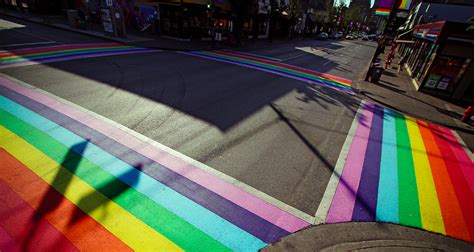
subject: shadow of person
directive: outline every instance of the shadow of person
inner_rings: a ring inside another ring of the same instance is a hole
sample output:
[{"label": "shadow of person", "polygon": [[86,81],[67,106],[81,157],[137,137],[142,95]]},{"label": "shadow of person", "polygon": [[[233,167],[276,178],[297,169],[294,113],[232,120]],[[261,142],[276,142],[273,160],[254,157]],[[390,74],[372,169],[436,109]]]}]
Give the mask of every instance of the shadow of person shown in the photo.
[{"label": "shadow of person", "polygon": [[61,204],[64,199],[60,194],[64,194],[68,187],[77,169],[82,158],[82,154],[85,150],[89,141],[87,140],[77,144],[69,149],[60,166],[57,173],[48,190],[44,195],[37,209],[32,217],[31,221],[33,225],[29,233],[28,238],[23,245],[23,250],[29,250],[30,248],[34,248],[34,244],[29,244],[35,239],[33,239],[41,227],[41,221],[47,214],[52,212]]},{"label": "shadow of person", "polygon": [[[115,177],[83,197],[80,200],[77,204],[77,208],[75,208],[75,212],[70,220],[69,225],[72,225],[86,215],[89,214],[102,206],[105,206],[108,202],[112,201],[117,197],[138,183],[140,177],[140,173],[142,169],[142,164],[138,164],[124,173],[120,175],[116,178]],[[108,214],[107,212],[103,212],[103,216]]]}]

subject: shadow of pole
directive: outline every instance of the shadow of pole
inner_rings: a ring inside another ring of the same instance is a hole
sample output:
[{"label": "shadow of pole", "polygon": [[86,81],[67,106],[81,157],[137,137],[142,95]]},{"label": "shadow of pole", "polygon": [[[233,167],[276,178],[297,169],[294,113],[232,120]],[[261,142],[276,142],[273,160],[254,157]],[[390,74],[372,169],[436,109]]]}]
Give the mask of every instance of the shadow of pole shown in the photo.
[{"label": "shadow of pole", "polygon": [[[66,191],[82,158],[82,153],[85,151],[88,141],[84,141],[75,145],[69,149],[61,164],[60,165],[57,173],[48,190],[45,194],[36,212],[32,217],[31,221],[33,224],[27,239],[23,245],[23,250],[27,251],[31,249],[34,250],[35,245],[31,243],[37,232],[40,229],[41,221],[48,213],[52,212],[61,204],[65,197],[58,197],[58,191],[62,194]],[[67,166],[67,169],[63,168]]]}]

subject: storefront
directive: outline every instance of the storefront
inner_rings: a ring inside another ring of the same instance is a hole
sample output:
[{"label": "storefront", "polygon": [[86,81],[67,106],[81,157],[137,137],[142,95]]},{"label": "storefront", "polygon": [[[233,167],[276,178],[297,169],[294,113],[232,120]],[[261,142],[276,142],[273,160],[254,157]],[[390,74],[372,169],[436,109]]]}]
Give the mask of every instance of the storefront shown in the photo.
[{"label": "storefront", "polygon": [[449,22],[442,21],[442,22],[429,23],[416,26],[413,31],[414,43],[401,48],[401,55],[408,55],[408,59],[406,64],[409,73],[418,85],[418,90],[426,93],[445,98],[461,101],[470,102],[474,101],[472,92],[474,83],[474,64],[471,63],[474,56],[474,33],[466,31],[468,24]]}]

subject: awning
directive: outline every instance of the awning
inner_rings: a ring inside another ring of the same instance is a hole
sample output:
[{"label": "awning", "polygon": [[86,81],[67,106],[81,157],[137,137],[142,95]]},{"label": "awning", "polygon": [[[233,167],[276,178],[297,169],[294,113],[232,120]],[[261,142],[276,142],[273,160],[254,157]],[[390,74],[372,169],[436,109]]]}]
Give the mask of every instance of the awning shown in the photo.
[{"label": "awning", "polygon": [[396,43],[410,43],[408,44],[413,43],[415,42],[411,40],[395,40]]}]

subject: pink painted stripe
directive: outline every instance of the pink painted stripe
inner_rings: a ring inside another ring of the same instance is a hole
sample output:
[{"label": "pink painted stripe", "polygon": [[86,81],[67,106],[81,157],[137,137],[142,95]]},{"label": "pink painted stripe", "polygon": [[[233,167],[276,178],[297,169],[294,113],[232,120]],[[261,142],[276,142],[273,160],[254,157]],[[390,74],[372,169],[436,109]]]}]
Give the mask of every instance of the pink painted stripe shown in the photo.
[{"label": "pink painted stripe", "polygon": [[195,166],[173,155],[165,150],[142,141],[126,132],[88,114],[40,93],[16,84],[4,78],[0,78],[0,84],[23,95],[47,106],[105,135],[121,144],[185,177],[195,182],[242,207],[262,218],[272,223],[289,232],[295,232],[310,225],[309,223],[283,210],[230,183],[218,178]]},{"label": "pink painted stripe", "polygon": [[449,141],[449,145],[453,153],[456,158],[463,173],[467,183],[472,193],[474,193],[474,164],[473,162],[464,149],[453,134],[450,129],[443,127],[438,127],[439,130],[444,133],[443,136]]},{"label": "pink painted stripe", "polygon": [[338,185],[330,207],[326,221],[328,223],[349,222],[351,220],[361,176],[365,154],[367,148],[374,108],[374,104],[366,103],[364,110],[359,120],[360,120],[343,169],[342,176],[340,177]]},{"label": "pink painted stripe", "polygon": [[281,67],[287,68],[316,76],[317,76],[331,80],[337,81],[347,85],[351,85],[352,81],[344,78],[332,75],[319,72],[299,67],[292,65],[264,59],[260,58],[252,57],[244,55],[227,52],[220,51],[218,52],[210,52],[212,53],[241,58],[253,61],[255,61]]},{"label": "pink painted stripe", "polygon": [[10,68],[14,67],[18,67],[34,65],[47,63],[51,63],[71,60],[78,59],[89,58],[93,58],[109,56],[120,55],[140,53],[151,52],[156,52],[160,50],[153,49],[135,50],[131,49],[131,50],[122,51],[102,52],[92,53],[81,55],[66,56],[57,58],[32,60],[17,63],[2,65],[0,65],[0,69]]},{"label": "pink painted stripe", "polygon": [[1,227],[0,228],[0,251],[17,252],[19,252],[23,250],[21,248],[14,239]]},{"label": "pink painted stripe", "polygon": [[30,48],[22,49],[7,51],[0,52],[0,58],[3,57],[7,56],[22,55],[34,53],[48,52],[52,51],[63,50],[84,48],[88,48],[101,47],[99,48],[106,47],[123,46],[123,45],[116,43],[91,43],[87,44],[72,44],[60,45],[41,47]]}]

